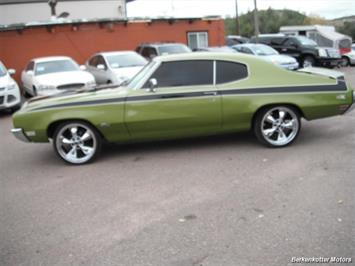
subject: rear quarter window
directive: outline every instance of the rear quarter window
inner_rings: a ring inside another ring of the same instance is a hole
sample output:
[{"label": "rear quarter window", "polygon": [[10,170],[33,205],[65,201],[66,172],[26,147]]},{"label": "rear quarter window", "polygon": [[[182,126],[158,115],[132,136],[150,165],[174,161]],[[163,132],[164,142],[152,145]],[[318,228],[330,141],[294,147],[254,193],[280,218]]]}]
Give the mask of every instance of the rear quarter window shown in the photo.
[{"label": "rear quarter window", "polygon": [[219,84],[231,82],[236,81],[247,78],[248,76],[248,70],[246,65],[240,63],[224,61],[217,61],[216,70],[216,83]]}]

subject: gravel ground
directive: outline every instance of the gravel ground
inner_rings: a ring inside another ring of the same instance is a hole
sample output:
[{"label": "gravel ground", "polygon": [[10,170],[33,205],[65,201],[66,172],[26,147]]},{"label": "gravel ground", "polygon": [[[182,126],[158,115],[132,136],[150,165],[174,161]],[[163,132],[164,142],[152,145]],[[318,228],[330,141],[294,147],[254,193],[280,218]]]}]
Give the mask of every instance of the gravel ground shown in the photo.
[{"label": "gravel ground", "polygon": [[[11,117],[5,113],[0,114],[1,155],[0,160],[0,265],[109,265],[160,266],[291,265],[292,257],[352,257],[355,261],[355,192],[355,111],[346,115],[308,122],[304,121],[300,137],[291,147],[280,149],[269,149],[259,145],[251,134],[243,134],[124,146],[112,145],[105,147],[100,159],[93,164],[75,168],[64,164],[56,157],[49,144],[27,144],[19,142],[10,135]],[[355,89],[355,68],[343,68],[347,76]]]}]

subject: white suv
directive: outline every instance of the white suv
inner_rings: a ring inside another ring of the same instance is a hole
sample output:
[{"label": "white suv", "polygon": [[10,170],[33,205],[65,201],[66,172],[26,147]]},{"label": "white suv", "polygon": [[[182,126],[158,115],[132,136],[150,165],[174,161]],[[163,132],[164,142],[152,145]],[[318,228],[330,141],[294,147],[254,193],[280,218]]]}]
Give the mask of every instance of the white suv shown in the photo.
[{"label": "white suv", "polygon": [[11,75],[15,74],[16,70],[12,69],[7,70],[0,60],[0,110],[9,109],[14,112],[15,111],[20,108],[21,104],[21,96],[19,88],[17,84],[11,76]]}]

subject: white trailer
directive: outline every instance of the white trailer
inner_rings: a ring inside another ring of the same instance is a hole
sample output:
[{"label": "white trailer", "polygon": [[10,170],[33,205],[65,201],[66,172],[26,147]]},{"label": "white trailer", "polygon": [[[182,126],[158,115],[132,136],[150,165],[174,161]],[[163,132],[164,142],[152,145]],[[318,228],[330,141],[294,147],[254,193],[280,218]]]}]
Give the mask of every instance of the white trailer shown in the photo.
[{"label": "white trailer", "polygon": [[296,36],[298,35],[305,36],[313,40],[321,47],[332,47],[339,50],[342,55],[351,51],[351,47],[352,41],[351,37],[342,34],[335,31],[335,26],[313,25],[301,25],[299,26],[282,26],[280,29],[280,33],[287,35],[291,35]]}]

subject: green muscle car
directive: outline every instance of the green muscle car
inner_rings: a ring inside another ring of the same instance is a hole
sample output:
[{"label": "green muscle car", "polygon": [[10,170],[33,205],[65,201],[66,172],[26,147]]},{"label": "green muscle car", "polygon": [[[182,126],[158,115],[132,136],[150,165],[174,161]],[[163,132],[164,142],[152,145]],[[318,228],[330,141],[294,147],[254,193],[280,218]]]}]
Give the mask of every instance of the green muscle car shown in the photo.
[{"label": "green muscle car", "polygon": [[313,69],[292,72],[278,67],[270,63],[248,55],[221,53],[195,53],[157,57],[147,65],[125,86],[78,91],[74,93],[50,97],[35,98],[27,102],[13,117],[14,127],[13,134],[21,140],[29,142],[52,142],[56,153],[65,161],[72,164],[82,164],[93,160],[99,152],[103,141],[114,142],[132,142],[187,137],[253,130],[259,142],[272,147],[283,147],[293,142],[300,132],[302,118],[310,120],[343,114],[353,105],[353,92],[346,83],[343,75],[329,70]]}]

